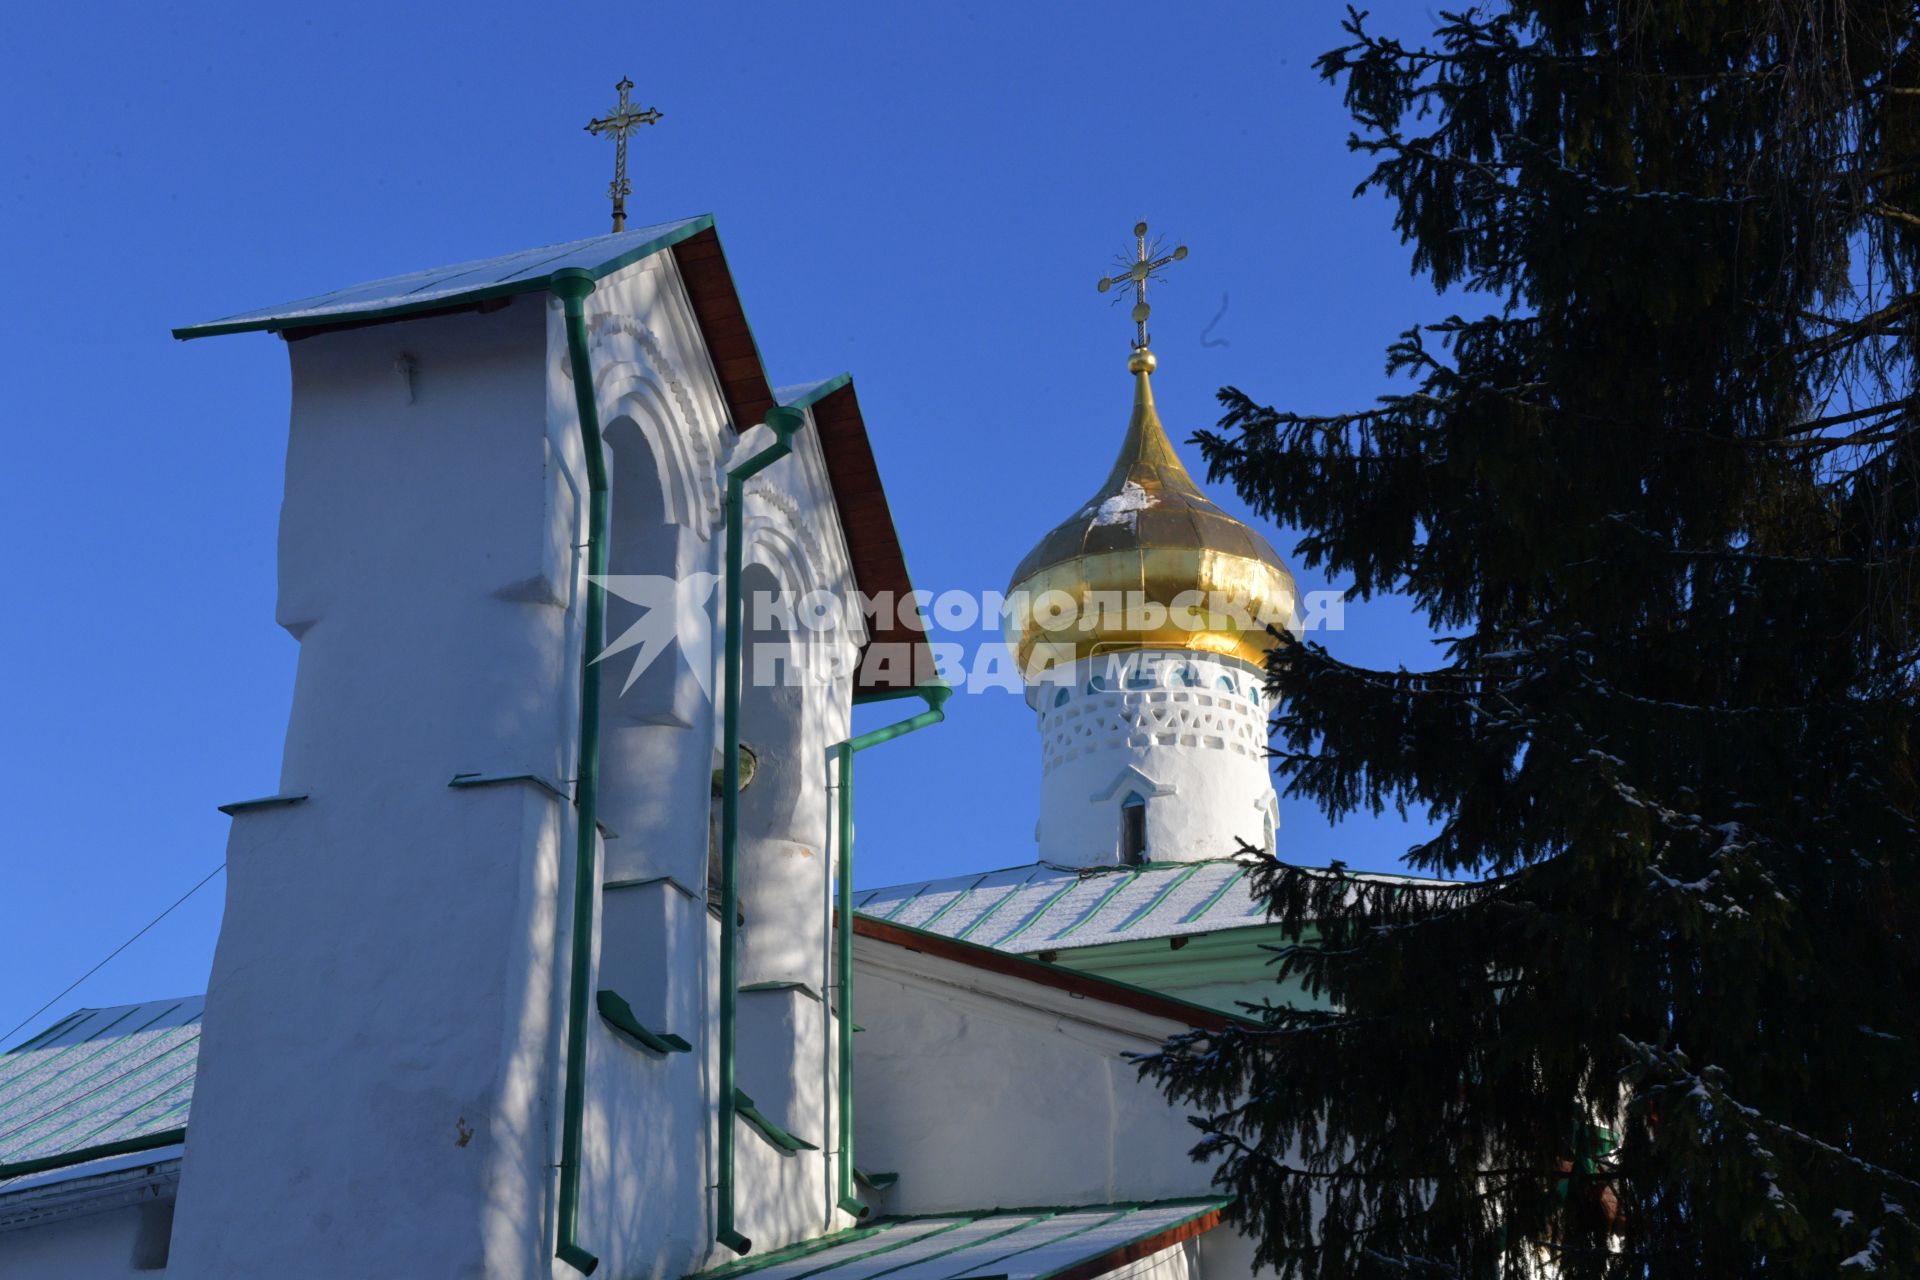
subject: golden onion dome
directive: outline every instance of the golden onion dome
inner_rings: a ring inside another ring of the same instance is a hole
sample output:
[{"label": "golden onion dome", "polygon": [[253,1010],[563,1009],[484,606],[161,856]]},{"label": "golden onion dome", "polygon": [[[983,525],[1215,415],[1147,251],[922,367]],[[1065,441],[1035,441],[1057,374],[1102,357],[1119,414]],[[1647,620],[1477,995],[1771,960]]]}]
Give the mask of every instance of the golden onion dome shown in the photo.
[{"label": "golden onion dome", "polygon": [[1029,682],[1056,665],[1099,655],[1145,650],[1185,650],[1216,654],[1258,665],[1277,641],[1266,625],[1296,630],[1296,582],[1263,536],[1220,509],[1201,492],[1180,461],[1158,417],[1149,383],[1156,359],[1144,346],[1135,348],[1128,365],[1136,380],[1131,420],[1118,457],[1100,490],[1027,553],[1013,575],[1004,623],[1007,641]]}]

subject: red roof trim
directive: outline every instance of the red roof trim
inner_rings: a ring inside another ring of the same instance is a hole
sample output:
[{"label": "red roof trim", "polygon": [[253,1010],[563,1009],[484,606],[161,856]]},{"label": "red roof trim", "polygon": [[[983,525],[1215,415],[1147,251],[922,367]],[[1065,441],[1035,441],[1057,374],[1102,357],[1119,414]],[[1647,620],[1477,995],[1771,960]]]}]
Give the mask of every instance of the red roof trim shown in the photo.
[{"label": "red roof trim", "polygon": [[1135,1010],[1191,1027],[1217,1031],[1247,1021],[1219,1011],[1120,982],[856,913],[854,919],[855,935],[987,971],[1039,984],[1078,996]]},{"label": "red roof trim", "polygon": [[670,250],[679,270],[737,432],[759,424],[774,406],[774,397],[716,232],[710,227],[673,246]]},{"label": "red roof trim", "polygon": [[1107,1252],[1050,1274],[1043,1280],[1094,1280],[1121,1267],[1197,1236],[1219,1225],[1223,1216],[1223,1207],[1217,1207],[1153,1235],[1115,1248]]},{"label": "red roof trim", "polygon": [[[895,603],[884,618],[875,619],[867,650],[862,650],[856,692],[932,683],[937,677],[925,633],[900,626],[897,605],[913,589],[858,402],[850,383],[822,398],[812,409],[858,590],[869,600],[884,599]],[[716,232],[710,227],[671,247],[736,432],[760,424],[775,404],[774,397]],[[882,682],[866,663],[868,650],[877,642],[903,657],[910,653],[909,670],[899,670],[898,659],[877,674],[894,677]]]},{"label": "red roof trim", "polygon": [[[938,679],[923,624],[920,630],[901,624],[899,605],[913,590],[905,559],[852,381],[813,404],[812,412],[846,539],[856,584],[868,601],[885,601],[890,605],[882,614],[869,613],[871,632],[861,655],[857,688],[863,692],[879,688],[907,688],[932,684]],[[895,677],[883,685],[867,662],[874,645],[881,645],[880,655],[895,655],[885,674]],[[901,658],[909,662],[912,670],[900,670]]]}]

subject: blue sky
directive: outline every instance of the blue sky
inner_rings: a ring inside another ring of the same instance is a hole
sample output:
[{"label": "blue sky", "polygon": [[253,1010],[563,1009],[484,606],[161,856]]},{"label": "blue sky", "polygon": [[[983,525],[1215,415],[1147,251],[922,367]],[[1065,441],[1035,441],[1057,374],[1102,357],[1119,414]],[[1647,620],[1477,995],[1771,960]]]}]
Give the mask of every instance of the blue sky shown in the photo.
[{"label": "blue sky", "polygon": [[[1102,480],[1126,424],[1128,323],[1092,289],[1140,217],[1193,249],[1155,296],[1156,397],[1176,440],[1213,421],[1223,383],[1308,411],[1355,407],[1383,391],[1382,350],[1397,331],[1446,308],[1408,269],[1383,200],[1351,198],[1365,162],[1349,154],[1339,94],[1312,75],[1313,57],[1339,41],[1340,4],[684,5],[10,6],[0,25],[13,56],[0,86],[0,225],[10,256],[0,497],[0,938],[0,1029],[27,1015],[222,861],[227,823],[215,805],[274,791],[297,645],[273,624],[274,544],[289,397],[285,351],[265,335],[177,344],[169,328],[396,272],[600,233],[612,147],[581,132],[624,73],[666,118],[634,143],[632,221],[713,212],[773,381],[786,384],[853,370],[916,583],[934,590],[1000,588],[1023,552]],[[1014,695],[955,698],[945,725],[861,758],[859,880],[876,884],[1030,861],[1040,755],[1030,713]],[[225,887],[220,877],[55,1009],[202,991]],[[1283,799],[1282,855],[1390,869],[1418,832],[1393,815],[1330,826],[1308,804]],[[1350,606],[1335,651],[1368,664],[1428,663],[1431,637],[1400,601]],[[1430,27],[1424,5],[1376,4],[1381,25],[1411,34]],[[1304,589],[1328,585],[1294,562]],[[1285,555],[1295,535],[1265,530]]]}]

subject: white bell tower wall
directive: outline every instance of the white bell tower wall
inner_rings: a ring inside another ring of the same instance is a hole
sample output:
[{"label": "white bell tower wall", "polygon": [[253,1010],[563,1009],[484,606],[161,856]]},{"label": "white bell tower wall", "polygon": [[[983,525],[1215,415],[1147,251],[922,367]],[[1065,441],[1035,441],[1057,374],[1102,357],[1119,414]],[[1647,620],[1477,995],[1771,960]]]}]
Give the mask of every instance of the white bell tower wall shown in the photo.
[{"label": "white bell tower wall", "polygon": [[1142,861],[1189,861],[1233,856],[1244,842],[1273,853],[1279,813],[1267,761],[1268,723],[1273,707],[1258,670],[1235,659],[1188,651],[1148,651],[1090,657],[1055,668],[1027,691],[1037,715],[1042,755],[1041,815],[1036,833],[1040,860],[1067,866],[1107,866]]},{"label": "white bell tower wall", "polygon": [[[443,1275],[576,1276],[554,1256],[584,612],[585,471],[569,353],[558,299],[535,292],[489,308],[315,333],[290,342],[293,406],[279,544],[278,620],[301,644],[278,795],[234,812],[225,917],[213,969],[169,1266],[194,1277]],[[601,280],[584,307],[611,492],[609,647],[638,622],[669,620],[665,648],[632,679],[638,647],[610,652],[602,679],[600,839],[586,1045],[580,1235],[607,1275],[680,1276],[715,1262],[717,923],[707,885],[718,719],[723,500],[726,466],[770,440],[765,427],[732,422],[672,255],[656,254]],[[746,734],[766,770],[742,796],[742,980],[740,1084],[788,1131],[827,1147],[831,1020],[816,994],[826,988],[829,744],[847,735],[849,681],[753,691]],[[749,490],[750,561],[794,594],[847,590],[852,577],[812,429]],[[742,1120],[737,1131],[739,1222],[763,1251],[836,1225],[826,1150],[782,1151]],[[597,1012],[598,992],[618,993],[640,1025],[686,1047],[651,1051]],[[619,579],[665,582],[664,597]]]},{"label": "white bell tower wall", "polygon": [[[544,1273],[551,1156],[546,1113],[555,1044],[557,928],[571,816],[563,796],[577,726],[580,448],[573,424],[550,421],[545,297],[533,296],[498,309],[315,334],[290,342],[292,416],[280,526],[278,620],[301,644],[277,799],[237,810],[229,838],[227,903],[212,971],[169,1268],[194,1277]],[[450,786],[457,774],[498,783]]]}]

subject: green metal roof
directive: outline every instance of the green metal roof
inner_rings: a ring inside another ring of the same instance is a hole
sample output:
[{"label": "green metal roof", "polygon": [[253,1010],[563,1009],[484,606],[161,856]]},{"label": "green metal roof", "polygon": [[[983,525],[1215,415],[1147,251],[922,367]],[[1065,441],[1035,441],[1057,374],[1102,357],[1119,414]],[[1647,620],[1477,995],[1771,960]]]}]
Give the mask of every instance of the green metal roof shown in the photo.
[{"label": "green metal roof", "polygon": [[1228,1200],[1215,1197],[1126,1204],[991,1210],[892,1218],[712,1269],[690,1280],[724,1280],[751,1275],[756,1280],[934,1280],[1048,1280],[1068,1274],[1087,1280],[1141,1256],[1140,1248],[1164,1248],[1214,1226]]},{"label": "green metal roof", "polygon": [[160,1137],[185,1125],[191,1104],[204,997],[193,997],[100,1009],[81,1009],[0,1057],[0,1170],[25,1166],[82,1151]]},{"label": "green metal roof", "polygon": [[[1251,873],[1258,864],[1244,857],[1190,862],[1150,862],[1142,866],[1075,868],[1042,863],[855,892],[856,909],[860,914],[1001,950],[1025,954],[1268,925],[1268,902],[1254,891]],[[1437,887],[1449,882],[1397,875],[1348,873],[1356,878]]]},{"label": "green metal roof", "polygon": [[262,330],[277,331],[318,325],[386,319],[547,289],[554,274],[565,269],[584,269],[597,280],[714,226],[711,214],[586,239],[525,250],[481,260],[412,272],[173,330],[175,338],[186,339]]},{"label": "green metal roof", "polygon": [[1003,950],[1025,953],[1218,930],[1268,922],[1267,903],[1251,892],[1248,860],[1223,859],[1214,861],[1149,864],[1142,867],[1066,868],[1043,863],[971,876],[919,882],[866,891],[855,895],[858,912]]}]

